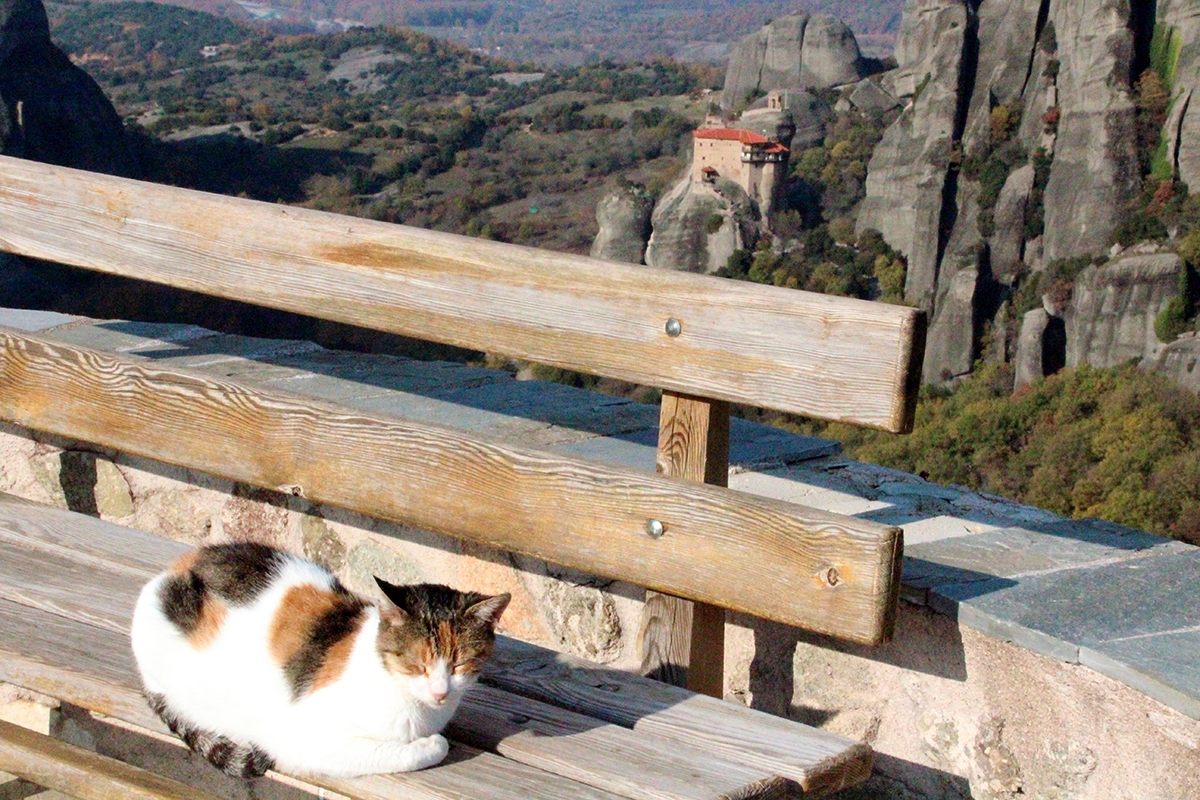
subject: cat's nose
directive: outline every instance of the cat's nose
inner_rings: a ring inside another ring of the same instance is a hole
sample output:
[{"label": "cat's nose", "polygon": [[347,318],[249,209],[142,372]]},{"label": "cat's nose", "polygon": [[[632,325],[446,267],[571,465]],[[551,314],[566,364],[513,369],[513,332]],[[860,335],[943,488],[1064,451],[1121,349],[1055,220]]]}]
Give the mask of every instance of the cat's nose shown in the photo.
[{"label": "cat's nose", "polygon": [[441,691],[431,690],[431,696],[437,703],[441,704],[445,699],[448,695],[448,691]]}]

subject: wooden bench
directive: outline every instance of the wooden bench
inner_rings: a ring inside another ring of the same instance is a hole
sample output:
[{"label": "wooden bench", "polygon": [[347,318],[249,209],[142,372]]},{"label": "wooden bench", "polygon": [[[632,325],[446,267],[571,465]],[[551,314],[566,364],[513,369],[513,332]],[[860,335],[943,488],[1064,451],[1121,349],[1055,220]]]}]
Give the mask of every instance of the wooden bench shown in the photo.
[{"label": "wooden bench", "polygon": [[[514,551],[649,588],[640,638],[644,671],[719,696],[725,608],[864,643],[879,644],[892,637],[903,539],[898,529],[725,490],[731,401],[901,432],[912,424],[925,318],[912,309],[654,270],[148,184],[0,157],[0,247],[9,251],[335,320],[662,387],[658,476],[513,446],[446,429],[77,347],[10,330],[0,331],[0,419]],[[865,746],[720,701],[508,642],[487,682],[451,730],[457,739],[486,749],[416,776],[371,779],[349,786],[355,796],[385,796],[400,784],[420,796],[501,796],[496,786],[521,787],[520,796],[589,796],[555,783],[567,779],[625,797],[768,796],[798,788],[819,794],[865,778],[870,756]],[[59,590],[4,595],[0,629],[9,644],[56,625],[70,628],[34,656],[6,645],[0,678],[137,724],[155,726],[132,681],[124,633],[132,587],[162,566],[179,545],[125,529],[96,534],[96,519],[59,516],[45,536],[32,521],[63,513],[6,500],[22,551],[36,554],[28,575],[52,575],[50,563],[71,551],[94,599],[105,608],[63,608]],[[681,764],[731,777],[687,794],[682,784],[658,791]],[[69,662],[66,641],[78,641],[85,661]],[[521,778],[491,770],[519,762]]]}]

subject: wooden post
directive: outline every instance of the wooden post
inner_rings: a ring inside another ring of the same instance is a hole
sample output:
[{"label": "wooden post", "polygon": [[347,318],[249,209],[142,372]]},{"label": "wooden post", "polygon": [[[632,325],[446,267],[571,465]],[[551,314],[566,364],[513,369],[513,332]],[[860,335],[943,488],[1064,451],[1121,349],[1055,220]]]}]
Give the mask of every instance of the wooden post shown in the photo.
[{"label": "wooden post", "polygon": [[[723,693],[724,629],[725,613],[723,608],[703,603],[695,603],[669,595],[647,590],[638,644],[642,659],[641,671],[645,675],[720,699]],[[661,405],[659,438],[656,462],[657,471],[667,476],[725,487],[728,483],[730,408],[727,402],[664,391]]]}]

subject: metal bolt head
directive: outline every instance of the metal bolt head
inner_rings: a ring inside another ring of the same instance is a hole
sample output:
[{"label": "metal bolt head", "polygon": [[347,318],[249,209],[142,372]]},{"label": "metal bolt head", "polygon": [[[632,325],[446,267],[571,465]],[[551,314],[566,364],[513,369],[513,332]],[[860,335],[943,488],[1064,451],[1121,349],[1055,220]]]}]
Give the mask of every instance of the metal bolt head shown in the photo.
[{"label": "metal bolt head", "polygon": [[650,519],[646,524],[646,533],[653,538],[659,538],[664,534],[665,530],[663,523],[656,519]]},{"label": "metal bolt head", "polygon": [[680,321],[673,317],[668,319],[665,325],[665,331],[669,337],[677,337],[681,334],[682,328]]}]

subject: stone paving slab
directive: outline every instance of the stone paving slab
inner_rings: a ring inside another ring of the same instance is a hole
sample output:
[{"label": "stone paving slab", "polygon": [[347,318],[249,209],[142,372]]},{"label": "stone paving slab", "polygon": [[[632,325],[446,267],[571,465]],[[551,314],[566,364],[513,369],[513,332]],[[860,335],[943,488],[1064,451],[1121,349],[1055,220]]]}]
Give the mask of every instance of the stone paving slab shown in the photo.
[{"label": "stone paving slab", "polygon": [[21,309],[0,309],[0,325],[30,332],[35,332],[49,329],[76,321],[79,318],[55,312]]},{"label": "stone paving slab", "polygon": [[1080,647],[1079,662],[1115,679],[1138,689],[1148,695],[1195,718],[1200,719],[1200,643],[1200,630],[1188,630],[1120,640]]},{"label": "stone paving slab", "polygon": [[359,354],[341,351],[319,350],[314,352],[271,359],[271,363],[294,368],[298,370],[364,384],[375,389],[440,394],[492,384],[514,382],[512,376],[504,371],[449,362],[425,362],[400,356],[376,355],[365,358]]},{"label": "stone paving slab", "polygon": [[906,553],[931,565],[946,567],[947,580],[938,579],[936,568],[928,573],[926,586],[962,582],[950,578],[954,570],[970,570],[986,564],[988,573],[997,577],[1019,576],[1126,559],[1153,549],[1178,548],[1180,544],[1133,529],[1096,520],[1063,520],[1036,530],[1019,527],[998,528],[982,533],[914,542],[906,527]]},{"label": "stone paving slab", "polygon": [[[769,492],[747,488],[761,474],[744,471],[758,468],[765,463],[769,465],[823,457],[840,452],[840,443],[791,433],[757,423],[736,418],[731,420],[729,461],[731,466],[730,488],[771,496]],[[654,426],[634,431],[551,446],[555,451],[601,462],[651,471],[656,470],[658,407],[644,406],[654,414]]]},{"label": "stone paving slab", "polygon": [[[988,634],[1011,641],[1045,655],[1071,662],[1092,662],[1088,666],[1103,665],[1103,672],[1141,689],[1132,674],[1149,676],[1177,694],[1189,697],[1196,672],[1163,669],[1165,646],[1171,642],[1158,636],[1200,628],[1200,549],[1172,541],[1143,555],[1118,562],[1051,572],[1022,578],[1001,578],[933,587],[929,591],[930,606]],[[1200,649],[1184,650],[1183,661],[1200,665]],[[1168,703],[1189,715],[1194,709],[1190,703]],[[1186,637],[1174,640],[1185,648],[1194,644]]]},{"label": "stone paving slab", "polygon": [[61,342],[106,352],[147,354],[159,351],[170,353],[179,348],[189,346],[197,340],[222,338],[212,331],[192,325],[164,323],[148,323],[121,321],[117,320],[87,324],[66,325],[48,332],[49,337]]}]

